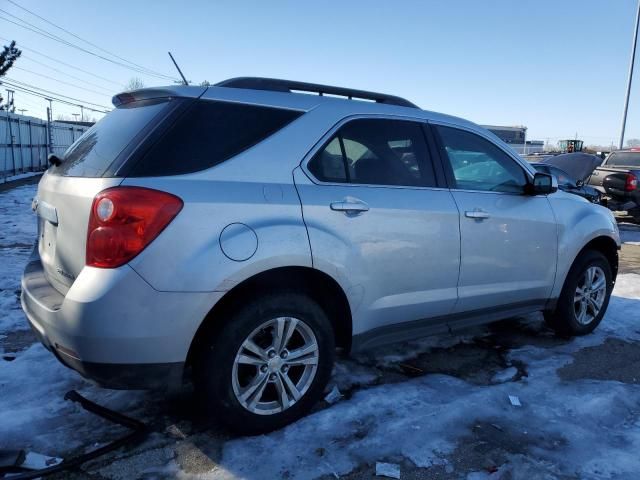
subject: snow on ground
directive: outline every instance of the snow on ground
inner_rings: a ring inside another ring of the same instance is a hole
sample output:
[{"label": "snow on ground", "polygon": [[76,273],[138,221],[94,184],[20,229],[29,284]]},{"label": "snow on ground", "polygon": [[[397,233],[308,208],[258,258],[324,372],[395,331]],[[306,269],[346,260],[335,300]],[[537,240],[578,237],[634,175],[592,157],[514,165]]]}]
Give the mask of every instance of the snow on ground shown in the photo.
[{"label": "snow on ground", "polygon": [[[443,375],[428,375],[398,384],[387,384],[359,391],[351,398],[301,420],[289,427],[269,435],[230,441],[225,445],[222,464],[231,479],[233,475],[243,478],[281,478],[286,471],[291,479],[313,478],[325,474],[346,474],[359,465],[382,459],[405,457],[416,465],[425,467],[444,462],[475,423],[485,421],[531,437],[532,453],[546,465],[538,478],[548,475],[577,475],[581,478],[636,478],[640,468],[640,386],[608,381],[585,380],[568,383],[559,379],[555,371],[573,360],[571,355],[582,347],[601,344],[608,336],[640,341],[640,275],[628,274],[620,278],[606,318],[596,333],[550,349],[528,346],[511,351],[510,359],[523,361],[528,367],[528,377],[518,382],[487,386],[476,386],[455,378]],[[512,407],[507,395],[518,395],[523,407]],[[319,461],[317,449],[324,449],[323,461]],[[511,467],[515,471],[526,468],[519,464]],[[210,478],[225,478],[219,473]]]},{"label": "snow on ground", "polygon": [[623,223],[619,225],[621,240],[624,244],[634,245],[640,245],[640,225],[629,223]]},{"label": "snow on ground", "polygon": [[28,329],[19,304],[16,299],[20,291],[20,278],[26,262],[33,249],[36,235],[36,223],[35,216],[31,212],[31,203],[36,190],[35,184],[16,188],[0,194],[0,321],[0,333],[15,329]]},{"label": "snow on ground", "polygon": [[2,178],[0,182],[0,184],[28,178],[42,174],[41,170],[40,172],[29,172],[3,177]]},{"label": "snow on ground", "polygon": [[[562,380],[556,372],[573,361],[573,354],[583,348],[601,345],[608,339],[617,338],[640,343],[640,275],[620,275],[605,320],[593,335],[543,346],[525,345],[508,351],[509,361],[525,363],[528,375],[512,383],[513,366],[497,375],[495,385],[477,385],[448,375],[430,374],[397,383],[377,384],[377,368],[484,334],[481,328],[458,338],[447,335],[382,349],[364,358],[339,362],[333,381],[344,391],[353,388],[354,394],[279,431],[267,435],[232,439],[222,445],[222,459],[216,469],[196,476],[203,479],[267,479],[274,478],[307,479],[324,475],[343,476],[360,466],[378,461],[409,462],[421,467],[444,465],[452,469],[452,456],[478,423],[490,424],[526,445],[527,452],[514,454],[492,475],[482,471],[460,473],[470,480],[501,478],[527,479],[567,477],[584,479],[637,478],[640,467],[640,385],[598,380]],[[18,353],[12,361],[0,361],[0,449],[29,447],[42,453],[59,455],[113,437],[112,428],[63,399],[64,393],[72,388],[105,405],[144,419],[142,392],[113,392],[96,388],[59,363],[38,343]],[[23,186],[0,195],[0,336],[27,327],[18,299],[20,275],[35,237],[35,220],[29,208],[36,186]],[[147,472],[163,477],[193,478],[174,460],[145,467]],[[518,395],[522,407],[511,406],[508,395]],[[541,319],[535,315],[525,321],[540,326]]]},{"label": "snow on ground", "polygon": [[[93,437],[92,431],[104,424],[91,416],[86,424],[87,415],[77,415],[78,421],[68,423],[68,416],[75,412],[79,413],[81,408],[63,399],[65,393],[72,389],[82,389],[83,393],[106,402],[114,408],[130,408],[139,394],[128,392],[116,392],[97,389],[63,366],[39,343],[22,352],[5,356],[11,361],[0,358],[0,448],[30,446],[36,451],[53,454],[62,446],[66,449],[74,449]],[[8,334],[30,329],[21,308],[19,299],[21,274],[32,251],[36,235],[36,219],[31,210],[31,202],[36,192],[37,185],[25,185],[0,194],[0,355],[4,354],[1,339]]]}]

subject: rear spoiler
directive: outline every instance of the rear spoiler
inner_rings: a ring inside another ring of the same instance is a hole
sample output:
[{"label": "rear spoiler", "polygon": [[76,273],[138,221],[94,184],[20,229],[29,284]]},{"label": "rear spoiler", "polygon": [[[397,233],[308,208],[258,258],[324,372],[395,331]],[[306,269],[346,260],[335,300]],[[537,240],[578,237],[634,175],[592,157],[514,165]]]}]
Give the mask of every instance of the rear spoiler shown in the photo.
[{"label": "rear spoiler", "polygon": [[195,86],[168,86],[170,87],[149,88],[139,89],[120,93],[112,97],[112,104],[116,107],[136,101],[160,98],[182,97],[191,98],[198,98],[206,91],[207,87]]}]

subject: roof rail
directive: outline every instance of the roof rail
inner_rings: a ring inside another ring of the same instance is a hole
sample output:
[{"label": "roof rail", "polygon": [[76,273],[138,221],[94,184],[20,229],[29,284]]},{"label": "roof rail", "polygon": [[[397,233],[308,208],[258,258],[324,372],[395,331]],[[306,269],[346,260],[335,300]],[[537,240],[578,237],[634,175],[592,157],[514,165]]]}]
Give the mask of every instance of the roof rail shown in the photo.
[{"label": "roof rail", "polygon": [[316,93],[321,96],[325,94],[343,96],[349,99],[357,99],[373,101],[379,103],[409,107],[416,108],[420,107],[405,99],[400,97],[379,93],[360,90],[295,81],[279,79],[256,77],[238,77],[219,82],[213,86],[220,87],[251,89],[293,93],[300,92]]}]

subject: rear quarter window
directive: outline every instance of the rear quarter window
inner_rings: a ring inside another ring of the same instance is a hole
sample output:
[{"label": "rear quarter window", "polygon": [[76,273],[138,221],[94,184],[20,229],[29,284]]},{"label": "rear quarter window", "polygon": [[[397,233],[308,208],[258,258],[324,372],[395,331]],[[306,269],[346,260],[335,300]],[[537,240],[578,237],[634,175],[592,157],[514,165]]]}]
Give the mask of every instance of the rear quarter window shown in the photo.
[{"label": "rear quarter window", "polygon": [[190,173],[203,170],[219,164],[254,146],[281,129],[300,116],[304,112],[276,108],[218,101],[199,100],[193,103],[157,141],[144,154],[132,168],[128,176],[140,177],[145,176],[164,176]]},{"label": "rear quarter window", "polygon": [[161,118],[169,103],[167,99],[160,100],[149,100],[134,102],[122,105],[112,111],[88,130],[75,142],[69,147],[62,157],[62,163],[58,166],[49,167],[49,172],[54,175],[78,177],[102,177],[128,144],[147,126]]}]

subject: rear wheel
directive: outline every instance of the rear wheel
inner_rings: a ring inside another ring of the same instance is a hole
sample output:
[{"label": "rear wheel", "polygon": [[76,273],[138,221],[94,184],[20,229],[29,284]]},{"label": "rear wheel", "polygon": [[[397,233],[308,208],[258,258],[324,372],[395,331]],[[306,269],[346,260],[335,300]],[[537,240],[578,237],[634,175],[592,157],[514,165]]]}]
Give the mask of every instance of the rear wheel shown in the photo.
[{"label": "rear wheel", "polygon": [[598,251],[586,251],[575,261],[567,276],[555,312],[546,312],[545,317],[548,324],[561,335],[582,335],[592,332],[602,320],[607,308],[613,287],[611,268],[606,258]]},{"label": "rear wheel", "polygon": [[208,339],[197,364],[194,368],[196,372],[196,387],[206,411],[240,433],[259,433],[279,428],[300,418],[320,399],[331,374],[335,351],[333,331],[325,313],[313,299],[301,293],[269,294],[254,300],[231,313],[224,326]]}]

